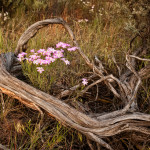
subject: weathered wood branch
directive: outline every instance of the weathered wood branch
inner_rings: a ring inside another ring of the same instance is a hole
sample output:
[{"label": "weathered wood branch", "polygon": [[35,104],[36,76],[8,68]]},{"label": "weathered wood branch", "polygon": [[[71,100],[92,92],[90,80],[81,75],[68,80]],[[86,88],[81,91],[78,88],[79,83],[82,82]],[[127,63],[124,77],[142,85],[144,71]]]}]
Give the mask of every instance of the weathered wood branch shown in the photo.
[{"label": "weathered wood branch", "polygon": [[[150,65],[148,65],[137,73],[132,69],[130,70],[131,74],[129,82],[118,79],[112,75],[105,76],[101,68],[105,68],[103,66],[100,68],[92,64],[86,55],[82,52],[76,41],[72,31],[65,21],[59,18],[57,19],[49,19],[42,21],[40,21],[30,26],[23,34],[19,40],[17,47],[15,51],[15,54],[11,52],[0,55],[0,90],[4,93],[18,100],[24,104],[31,108],[39,111],[40,107],[65,125],[75,129],[86,135],[90,139],[91,139],[100,144],[108,149],[112,150],[111,146],[101,139],[103,138],[121,133],[125,131],[134,131],[142,133],[150,136],[150,115],[142,113],[136,112],[131,112],[130,107],[136,98],[137,93],[139,88],[141,84],[141,80],[149,77],[150,71]],[[123,109],[108,113],[104,114],[98,114],[95,116],[87,115],[73,108],[59,99],[53,96],[43,92],[14,77],[16,70],[21,70],[20,66],[16,65],[17,61],[16,55],[23,50],[24,51],[26,50],[25,46],[32,37],[36,35],[37,31],[43,27],[47,26],[49,24],[62,24],[66,28],[70,35],[74,43],[78,47],[78,51],[87,64],[101,79],[90,85],[85,91],[92,87],[93,85],[98,84],[103,81],[108,86],[115,96],[123,99],[120,99],[127,102]],[[117,91],[113,86],[112,81],[118,84],[119,88]],[[14,72],[14,76],[10,73]],[[112,79],[111,83],[109,79]]]}]

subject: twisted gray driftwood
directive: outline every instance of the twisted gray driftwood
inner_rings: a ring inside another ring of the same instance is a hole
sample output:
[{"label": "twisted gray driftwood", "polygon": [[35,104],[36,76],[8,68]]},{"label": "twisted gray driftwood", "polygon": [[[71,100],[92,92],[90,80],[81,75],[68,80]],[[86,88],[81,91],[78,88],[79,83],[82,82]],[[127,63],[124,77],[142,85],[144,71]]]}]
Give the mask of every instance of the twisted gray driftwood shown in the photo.
[{"label": "twisted gray driftwood", "polygon": [[[10,52],[0,55],[0,90],[4,93],[17,99],[29,107],[30,107],[41,112],[40,108],[41,108],[48,112],[52,116],[66,125],[79,131],[85,135],[90,139],[96,142],[110,150],[112,150],[111,146],[102,139],[102,138],[115,135],[125,131],[135,131],[140,132],[147,135],[150,135],[150,115],[148,114],[138,112],[134,104],[136,99],[137,92],[141,86],[141,82],[143,78],[148,78],[150,73],[150,66],[149,64],[138,72],[135,71],[130,60],[131,59],[129,55],[127,55],[127,66],[130,73],[130,78],[125,72],[119,80],[112,75],[105,76],[102,69],[95,66],[81,50],[80,47],[78,51],[81,56],[85,61],[90,68],[100,77],[100,80],[88,86],[83,93],[89,88],[98,83],[105,81],[105,83],[115,96],[121,98],[125,105],[123,109],[119,110],[109,113],[103,114],[87,115],[73,108],[59,99],[53,96],[43,92],[33,87],[14,77],[12,74],[16,75],[20,69],[20,66],[14,64],[18,63],[17,62],[16,55],[22,51],[26,51],[26,46],[29,40],[34,36],[35,36],[38,30],[50,24],[59,24],[63,25],[68,32],[74,43],[79,48],[72,31],[65,21],[59,18],[57,19],[49,19],[38,22],[32,25],[24,32],[19,40],[15,53]],[[119,90],[116,91],[113,86],[113,82],[116,82],[119,86]],[[127,78],[129,79],[126,81],[120,79]],[[98,63],[102,65],[99,59]]]}]

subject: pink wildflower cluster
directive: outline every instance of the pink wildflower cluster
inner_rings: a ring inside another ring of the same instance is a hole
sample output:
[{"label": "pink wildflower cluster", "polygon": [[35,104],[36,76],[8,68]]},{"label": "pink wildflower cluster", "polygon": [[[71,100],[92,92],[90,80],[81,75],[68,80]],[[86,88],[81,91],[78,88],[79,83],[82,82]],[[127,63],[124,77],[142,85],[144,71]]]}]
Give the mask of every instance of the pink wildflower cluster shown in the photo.
[{"label": "pink wildflower cluster", "polygon": [[36,53],[34,49],[30,50],[31,54],[31,56],[30,54],[28,58],[27,55],[27,53],[23,52],[19,54],[18,55],[18,60],[21,61],[26,59],[27,61],[32,63],[38,66],[37,69],[38,72],[41,73],[44,71],[43,67],[40,66],[43,65],[49,65],[59,59],[63,61],[66,65],[69,65],[70,63],[70,61],[65,58],[64,57],[64,50],[62,49],[67,49],[69,51],[74,51],[79,48],[75,47],[71,47],[70,44],[65,43],[61,42],[60,41],[57,45],[56,43],[56,48],[60,50],[57,50],[53,48],[49,47],[47,50],[43,49],[39,49]]}]

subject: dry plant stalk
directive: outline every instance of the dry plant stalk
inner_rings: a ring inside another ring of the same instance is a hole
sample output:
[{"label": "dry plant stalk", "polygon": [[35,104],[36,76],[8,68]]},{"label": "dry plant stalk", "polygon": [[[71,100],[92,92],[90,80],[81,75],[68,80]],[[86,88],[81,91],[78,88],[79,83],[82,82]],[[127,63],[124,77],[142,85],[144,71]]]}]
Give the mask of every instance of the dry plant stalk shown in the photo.
[{"label": "dry plant stalk", "polygon": [[[150,115],[148,114],[138,112],[136,101],[136,96],[142,80],[150,77],[150,64],[143,68],[138,72],[135,71],[134,66],[129,55],[127,57],[127,61],[128,73],[123,73],[119,79],[111,75],[104,76],[104,68],[101,63],[101,68],[94,65],[82,51],[80,48],[77,50],[81,56],[85,61],[88,67],[92,69],[96,75],[98,75],[100,79],[85,89],[83,93],[89,88],[98,83],[105,81],[105,83],[115,96],[121,98],[125,105],[123,109],[108,113],[103,114],[96,114],[95,116],[87,115],[73,108],[59,99],[53,96],[43,92],[31,86],[16,78],[15,77],[20,70],[20,66],[15,62],[17,62],[16,55],[22,51],[26,51],[28,41],[34,36],[35,36],[38,30],[50,24],[59,24],[63,25],[68,32],[75,45],[79,47],[79,46],[74,36],[72,31],[65,21],[60,18],[55,19],[49,19],[37,22],[29,27],[22,35],[18,42],[17,49],[16,47],[15,53],[10,52],[0,55],[0,90],[4,93],[20,101],[29,107],[36,110],[41,111],[40,107],[65,125],[75,129],[87,136],[87,138],[92,140],[96,142],[110,150],[113,148],[101,138],[115,135],[125,131],[136,131],[150,136],[150,128],[149,130],[150,122]],[[113,82],[116,82],[118,84],[119,90],[116,90],[114,86],[113,87]],[[134,59],[132,55],[132,59]],[[129,80],[122,80],[127,79]]]}]

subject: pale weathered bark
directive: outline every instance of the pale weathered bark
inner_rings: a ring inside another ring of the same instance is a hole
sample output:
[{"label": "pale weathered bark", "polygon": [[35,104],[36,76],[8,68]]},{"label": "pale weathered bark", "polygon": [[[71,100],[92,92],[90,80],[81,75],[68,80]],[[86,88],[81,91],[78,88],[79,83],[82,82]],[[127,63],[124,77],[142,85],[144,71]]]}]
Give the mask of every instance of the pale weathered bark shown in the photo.
[{"label": "pale weathered bark", "polygon": [[[94,65],[82,51],[80,48],[77,50],[81,56],[85,61],[89,67],[93,70],[100,79],[94,83],[93,83],[81,92],[81,94],[85,93],[88,89],[95,85],[104,81],[108,88],[113,92],[114,96],[121,98],[125,105],[123,109],[108,113],[102,114],[88,115],[81,112],[73,108],[59,99],[53,96],[43,92],[39,90],[16,78],[17,75],[21,68],[17,63],[16,55],[23,50],[24,52],[26,49],[26,45],[30,39],[36,34],[38,30],[50,24],[61,24],[65,27],[73,41],[76,46],[79,47],[70,28],[63,19],[57,18],[59,19],[49,19],[42,21],[40,21],[30,26],[23,34],[19,40],[17,47],[15,51],[15,56],[13,52],[2,54],[0,56],[0,90],[4,93],[20,101],[24,104],[33,109],[40,111],[40,107],[65,125],[75,129],[79,131],[91,139],[108,149],[112,150],[111,146],[102,139],[103,138],[121,133],[125,131],[134,131],[142,133],[146,135],[150,135],[150,115],[148,114],[138,112],[135,106],[133,104],[134,110],[130,108],[135,101],[136,97],[138,91],[141,86],[142,79],[148,78],[150,73],[150,65],[148,65],[144,68],[143,68],[138,72],[135,71],[130,60],[129,55],[127,55],[127,66],[130,71],[131,76],[126,75],[126,73],[122,74],[124,79],[128,78],[128,80],[121,80],[122,78],[120,76],[120,80],[112,75],[105,76],[103,73],[105,70],[101,63],[101,68]],[[118,84],[120,90],[116,90],[113,86],[114,81]],[[71,92],[67,91],[64,95]],[[132,59],[135,58],[131,55]],[[75,90],[75,88],[72,89]]]}]

